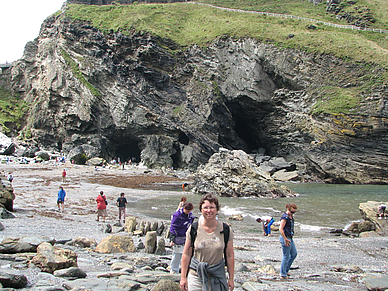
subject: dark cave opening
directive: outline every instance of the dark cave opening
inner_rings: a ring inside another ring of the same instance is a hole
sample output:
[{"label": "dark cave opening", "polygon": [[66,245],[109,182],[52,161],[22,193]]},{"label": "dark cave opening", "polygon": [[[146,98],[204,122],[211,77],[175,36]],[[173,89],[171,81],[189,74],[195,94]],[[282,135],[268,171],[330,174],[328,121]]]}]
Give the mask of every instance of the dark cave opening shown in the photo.
[{"label": "dark cave opening", "polygon": [[181,144],[188,145],[189,143],[189,138],[185,133],[181,131],[180,133],[179,131],[179,141]]},{"label": "dark cave opening", "polygon": [[175,150],[175,154],[171,156],[173,163],[173,165],[172,165],[174,169],[178,169],[182,167],[182,156],[180,147],[178,143],[175,143],[173,146]]},{"label": "dark cave opening", "polygon": [[270,104],[253,102],[250,98],[243,96],[233,102],[227,104],[227,106],[231,112],[234,123],[235,123],[234,130],[238,137],[244,141],[247,148],[244,150],[248,153],[250,153],[261,148],[267,150],[270,146],[263,138],[263,132],[265,132],[266,123],[265,119],[273,110]]},{"label": "dark cave opening", "polygon": [[175,154],[171,156],[173,163],[173,168],[176,169],[181,168],[183,165],[182,159],[181,144],[186,145],[188,145],[190,140],[189,139],[189,138],[184,132],[180,131],[178,137],[178,144],[176,141],[173,146],[173,147],[175,151]]},{"label": "dark cave opening", "polygon": [[115,157],[120,159],[123,162],[128,162],[130,158],[133,163],[138,163],[141,161],[140,154],[141,152],[136,141],[127,141],[126,143],[119,146],[118,147],[115,152]]}]

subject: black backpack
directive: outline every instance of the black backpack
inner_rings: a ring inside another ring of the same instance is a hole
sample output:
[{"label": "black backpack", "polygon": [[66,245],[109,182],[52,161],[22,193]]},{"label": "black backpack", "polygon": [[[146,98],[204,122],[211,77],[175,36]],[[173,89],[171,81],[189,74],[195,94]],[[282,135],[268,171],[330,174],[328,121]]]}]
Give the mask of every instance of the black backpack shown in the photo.
[{"label": "black backpack", "polygon": [[[226,249],[229,239],[230,233],[230,229],[229,225],[223,222],[223,230],[219,233],[224,233],[224,256],[225,264],[227,267],[227,262]],[[192,251],[192,255],[193,257],[194,249],[194,244],[197,234],[198,225],[198,221],[193,223],[192,222],[190,234],[191,240],[191,245],[193,252]]]}]

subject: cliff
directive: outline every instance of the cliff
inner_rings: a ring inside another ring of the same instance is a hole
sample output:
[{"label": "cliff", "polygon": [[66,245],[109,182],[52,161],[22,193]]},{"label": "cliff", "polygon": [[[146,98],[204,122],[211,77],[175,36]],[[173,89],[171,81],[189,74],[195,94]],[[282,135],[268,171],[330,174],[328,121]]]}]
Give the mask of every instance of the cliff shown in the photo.
[{"label": "cliff", "polygon": [[76,160],[82,156],[127,159],[132,157],[150,167],[169,167],[195,169],[221,147],[229,149],[241,149],[248,153],[260,152],[274,156],[281,156],[296,163],[301,174],[308,180],[322,180],[332,183],[388,183],[387,132],[387,83],[381,82],[369,87],[358,94],[359,103],[345,113],[328,113],[321,109],[327,102],[321,98],[334,84],[340,88],[358,88],[386,73],[385,69],[373,64],[353,63],[325,54],[313,54],[293,49],[284,49],[250,38],[220,37],[204,47],[193,45],[181,51],[175,42],[135,30],[127,36],[119,32],[104,33],[84,21],[71,20],[63,15],[56,15],[47,19],[43,24],[38,39],[27,44],[24,55],[12,68],[12,89],[23,97],[31,106],[24,133],[32,136],[31,140],[49,149],[61,150]]}]

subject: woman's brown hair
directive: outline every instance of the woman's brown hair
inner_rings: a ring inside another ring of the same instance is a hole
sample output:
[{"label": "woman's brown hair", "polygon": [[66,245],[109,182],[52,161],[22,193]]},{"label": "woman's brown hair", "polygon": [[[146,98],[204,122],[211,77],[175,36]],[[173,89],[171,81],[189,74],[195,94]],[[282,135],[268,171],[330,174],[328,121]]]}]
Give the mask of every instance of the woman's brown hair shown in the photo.
[{"label": "woman's brown hair", "polygon": [[220,205],[218,199],[215,194],[210,193],[206,193],[201,199],[199,203],[199,210],[202,211],[202,206],[206,200],[210,202],[210,203],[214,203],[216,205],[217,211],[219,211]]},{"label": "woman's brown hair", "polygon": [[288,209],[288,210],[292,208],[297,209],[297,207],[295,203],[290,203],[286,205],[286,209]]}]

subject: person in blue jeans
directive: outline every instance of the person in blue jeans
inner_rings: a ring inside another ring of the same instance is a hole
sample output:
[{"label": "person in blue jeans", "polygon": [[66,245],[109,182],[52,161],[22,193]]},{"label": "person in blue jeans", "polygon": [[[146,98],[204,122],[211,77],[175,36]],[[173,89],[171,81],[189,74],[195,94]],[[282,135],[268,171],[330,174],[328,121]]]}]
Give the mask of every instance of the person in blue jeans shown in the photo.
[{"label": "person in blue jeans", "polygon": [[268,216],[264,216],[256,219],[257,222],[263,224],[263,232],[264,236],[271,236],[271,226],[274,222],[275,221],[273,217]]},{"label": "person in blue jeans", "polygon": [[287,279],[287,276],[289,276],[289,271],[291,266],[297,255],[297,251],[293,240],[294,232],[294,220],[293,216],[297,209],[297,204],[291,203],[286,205],[286,212],[281,216],[280,221],[280,228],[279,226],[280,235],[279,240],[281,244],[282,248],[283,256],[280,271],[280,275],[282,279]]}]

